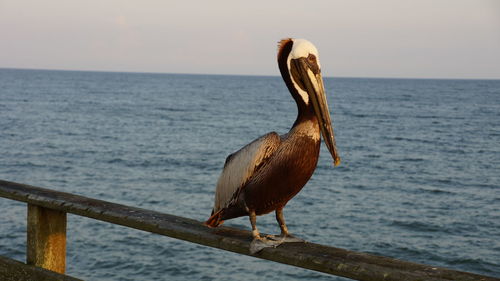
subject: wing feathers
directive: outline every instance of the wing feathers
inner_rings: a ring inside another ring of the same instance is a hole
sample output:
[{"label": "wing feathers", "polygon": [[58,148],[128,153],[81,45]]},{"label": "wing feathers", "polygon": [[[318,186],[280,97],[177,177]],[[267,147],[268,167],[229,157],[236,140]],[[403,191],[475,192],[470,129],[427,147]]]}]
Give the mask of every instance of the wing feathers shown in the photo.
[{"label": "wing feathers", "polygon": [[233,200],[237,199],[237,195],[241,189],[257,170],[267,161],[280,145],[280,138],[278,134],[274,132],[271,132],[255,140],[238,151],[228,156],[225,163],[224,168],[217,183],[213,213],[216,213],[220,210],[228,206]]}]

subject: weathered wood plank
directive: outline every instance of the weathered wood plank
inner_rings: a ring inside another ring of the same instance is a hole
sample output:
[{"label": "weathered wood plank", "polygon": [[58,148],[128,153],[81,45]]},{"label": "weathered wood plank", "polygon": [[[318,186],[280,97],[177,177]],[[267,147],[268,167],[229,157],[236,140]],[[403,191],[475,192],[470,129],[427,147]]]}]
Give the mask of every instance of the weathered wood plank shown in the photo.
[{"label": "weathered wood plank", "polygon": [[28,204],[27,227],[27,264],[37,266],[63,274],[65,273],[66,243],[66,213],[46,208],[31,204]]},{"label": "weathered wood plank", "polygon": [[347,277],[352,279],[372,281],[377,280],[427,280],[500,281],[496,278],[442,268],[430,266],[362,253],[311,243],[288,243],[275,248],[267,248],[254,255],[250,255],[249,248],[252,237],[250,232],[227,227],[222,227],[211,229],[195,220],[89,198],[72,194],[0,180],[0,196],[69,213],[75,214],[167,236],[242,254],[248,255],[335,275]]},{"label": "weathered wood plank", "polygon": [[28,265],[16,260],[10,259],[6,257],[0,256],[0,280],[5,281],[31,281],[35,280],[40,281],[80,281],[82,280],[66,275],[60,274],[55,272],[31,265]]}]

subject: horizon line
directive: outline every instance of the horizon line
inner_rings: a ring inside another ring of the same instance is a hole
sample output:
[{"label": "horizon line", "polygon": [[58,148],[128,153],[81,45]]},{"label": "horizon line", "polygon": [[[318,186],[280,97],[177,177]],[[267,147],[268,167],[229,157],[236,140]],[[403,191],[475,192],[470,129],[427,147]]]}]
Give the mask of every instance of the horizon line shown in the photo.
[{"label": "horizon line", "polygon": [[[50,71],[73,72],[90,72],[113,73],[145,74],[172,75],[187,75],[210,76],[210,75],[217,76],[233,76],[264,77],[282,77],[279,75],[269,75],[247,74],[238,74],[216,73],[181,73],[167,72],[145,71],[137,71],[115,70],[93,70],[71,69],[49,68],[33,68],[11,67],[4,67],[0,66],[0,70],[20,70],[43,71]],[[325,76],[323,78],[363,79],[392,79],[396,80],[398,79],[417,80],[500,80],[500,78],[467,78],[427,77],[399,77],[377,76]]]}]

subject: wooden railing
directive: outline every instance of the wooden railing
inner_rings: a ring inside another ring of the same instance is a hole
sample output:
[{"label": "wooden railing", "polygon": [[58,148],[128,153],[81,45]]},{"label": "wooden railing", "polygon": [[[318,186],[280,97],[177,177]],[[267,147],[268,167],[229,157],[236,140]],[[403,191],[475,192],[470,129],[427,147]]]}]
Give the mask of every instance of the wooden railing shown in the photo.
[{"label": "wooden railing", "polygon": [[[77,280],[64,274],[66,261],[66,214],[70,213],[191,242],[242,254],[357,280],[435,280],[500,281],[500,279],[476,274],[408,262],[386,257],[357,252],[311,243],[286,243],[274,248],[266,248],[254,255],[248,251],[252,239],[251,232],[227,227],[211,229],[205,226],[199,221],[144,209],[132,207],[57,191],[11,182],[0,180],[0,197],[28,203],[27,252],[27,264],[0,257],[0,280],[28,280],[33,276],[44,276],[44,272],[50,275],[46,280]],[[60,273],[56,279],[54,271]]]}]

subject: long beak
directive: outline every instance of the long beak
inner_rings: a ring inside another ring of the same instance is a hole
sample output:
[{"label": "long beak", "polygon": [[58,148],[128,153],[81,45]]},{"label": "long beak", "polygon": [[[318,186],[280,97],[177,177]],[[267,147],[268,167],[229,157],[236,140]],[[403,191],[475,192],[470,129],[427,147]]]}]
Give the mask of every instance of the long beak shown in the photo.
[{"label": "long beak", "polygon": [[320,72],[314,74],[305,61],[301,61],[299,69],[303,78],[304,85],[308,93],[314,109],[315,114],[318,120],[322,135],[326,145],[332,156],[334,162],[334,166],[338,166],[341,161],[337,151],[334,133],[328,105],[327,103],[322,76]]}]

